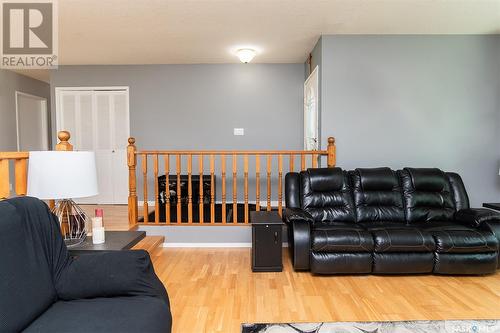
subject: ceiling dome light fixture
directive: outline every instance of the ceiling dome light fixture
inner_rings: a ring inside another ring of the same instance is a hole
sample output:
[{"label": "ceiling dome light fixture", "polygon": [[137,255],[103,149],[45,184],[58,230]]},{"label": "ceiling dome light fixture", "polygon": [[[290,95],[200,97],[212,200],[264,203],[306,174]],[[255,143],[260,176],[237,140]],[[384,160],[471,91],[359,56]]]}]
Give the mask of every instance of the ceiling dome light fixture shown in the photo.
[{"label": "ceiling dome light fixture", "polygon": [[247,48],[243,48],[245,49],[241,49],[237,50],[237,55],[242,63],[248,63],[255,57],[256,53],[257,52],[253,49]]}]

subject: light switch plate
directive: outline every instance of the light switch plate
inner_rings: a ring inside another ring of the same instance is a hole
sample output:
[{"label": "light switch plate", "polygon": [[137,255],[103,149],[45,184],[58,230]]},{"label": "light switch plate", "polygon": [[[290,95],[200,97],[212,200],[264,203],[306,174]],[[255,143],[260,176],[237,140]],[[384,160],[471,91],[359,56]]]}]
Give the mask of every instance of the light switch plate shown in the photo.
[{"label": "light switch plate", "polygon": [[244,134],[244,128],[234,128],[233,133],[236,136],[243,136]]}]

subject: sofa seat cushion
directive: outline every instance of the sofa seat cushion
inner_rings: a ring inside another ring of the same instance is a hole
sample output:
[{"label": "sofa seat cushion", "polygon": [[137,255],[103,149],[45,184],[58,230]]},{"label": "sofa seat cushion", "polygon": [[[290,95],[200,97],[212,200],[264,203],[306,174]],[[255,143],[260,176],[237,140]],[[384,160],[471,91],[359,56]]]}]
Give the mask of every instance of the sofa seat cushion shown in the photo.
[{"label": "sofa seat cushion", "polygon": [[468,275],[472,274],[476,275],[483,274],[491,274],[495,273],[497,266],[497,252],[488,252],[486,253],[436,253],[433,273],[438,274],[461,275]]},{"label": "sofa seat cushion", "polygon": [[312,230],[311,245],[313,251],[320,252],[373,252],[374,246],[372,235],[361,226],[351,223],[338,223],[315,223]]},{"label": "sofa seat cushion", "polygon": [[61,332],[86,333],[91,332],[95,333],[102,332],[170,332],[171,320],[169,309],[165,302],[158,298],[143,296],[129,297],[99,298],[68,301],[59,301],[55,303],[44,313],[28,326],[24,332],[49,332],[56,333]]},{"label": "sofa seat cushion", "polygon": [[338,253],[316,252],[312,252],[310,260],[311,260],[310,269],[312,273],[317,274],[366,274],[372,272],[373,261],[373,257],[372,253],[363,252],[345,253],[347,252]]},{"label": "sofa seat cushion", "polygon": [[424,229],[432,235],[436,244],[436,253],[481,253],[498,251],[499,246],[499,242],[495,235],[488,230],[483,230],[448,221],[437,221],[420,225],[420,228]]},{"label": "sofa seat cushion", "polygon": [[415,274],[430,273],[433,271],[434,263],[434,252],[393,252],[377,253],[377,252],[373,254],[373,268],[372,272],[376,274]]},{"label": "sofa seat cushion", "polygon": [[494,252],[498,251],[498,241],[494,235],[488,231],[478,230],[469,230],[461,229],[463,230],[452,229],[448,230],[444,229],[445,230],[433,230],[431,232],[435,240],[437,253],[477,253]]},{"label": "sofa seat cushion", "polygon": [[398,228],[367,228],[373,236],[374,242],[374,250],[379,253],[388,252],[433,252],[436,247],[434,240],[431,234],[424,230],[410,227],[401,226]]}]

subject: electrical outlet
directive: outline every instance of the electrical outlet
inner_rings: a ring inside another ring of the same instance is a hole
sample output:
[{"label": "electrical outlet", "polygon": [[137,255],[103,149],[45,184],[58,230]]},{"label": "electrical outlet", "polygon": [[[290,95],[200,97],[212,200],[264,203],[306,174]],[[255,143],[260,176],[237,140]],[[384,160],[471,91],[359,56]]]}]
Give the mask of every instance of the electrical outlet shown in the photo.
[{"label": "electrical outlet", "polygon": [[244,128],[234,128],[233,131],[234,135],[237,136],[243,136],[244,134]]}]

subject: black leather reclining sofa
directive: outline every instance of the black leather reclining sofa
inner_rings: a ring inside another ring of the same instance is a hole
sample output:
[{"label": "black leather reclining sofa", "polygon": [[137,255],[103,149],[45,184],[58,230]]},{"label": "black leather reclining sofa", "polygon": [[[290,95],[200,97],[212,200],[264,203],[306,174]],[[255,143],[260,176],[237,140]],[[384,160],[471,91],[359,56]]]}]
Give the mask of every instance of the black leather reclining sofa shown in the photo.
[{"label": "black leather reclining sofa", "polygon": [[407,168],[396,171],[386,168],[359,169],[344,172],[341,168],[318,168],[285,175],[285,186],[286,208],[283,218],[288,227],[290,252],[295,270],[308,270],[317,274],[423,274],[427,273],[444,274],[493,274],[499,266],[500,215],[490,210],[469,208],[469,201],[463,182],[458,174],[427,168]]}]

